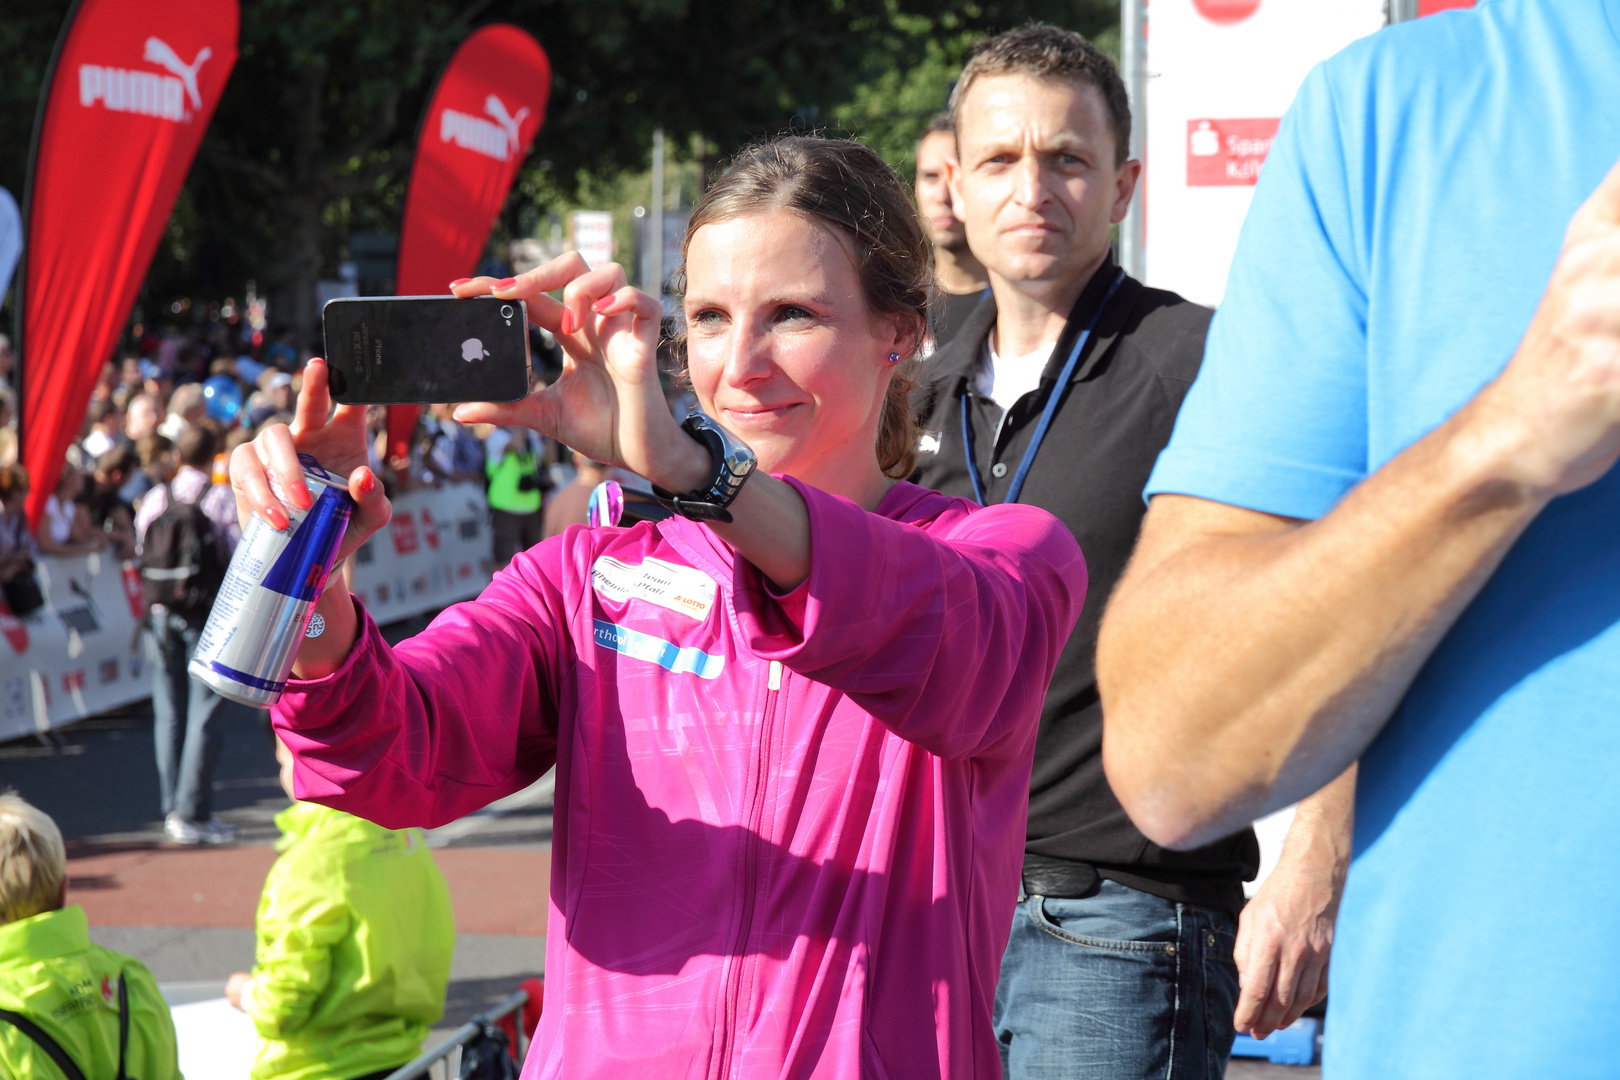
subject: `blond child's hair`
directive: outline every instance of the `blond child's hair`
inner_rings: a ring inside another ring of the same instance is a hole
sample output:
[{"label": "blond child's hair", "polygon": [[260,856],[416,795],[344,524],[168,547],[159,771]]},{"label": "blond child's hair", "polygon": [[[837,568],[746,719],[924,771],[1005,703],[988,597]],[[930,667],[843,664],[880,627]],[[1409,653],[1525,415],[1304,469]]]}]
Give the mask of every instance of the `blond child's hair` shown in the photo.
[{"label": "blond child's hair", "polygon": [[8,789],[0,797],[0,924],[13,922],[59,908],[62,903],[62,887],[65,875],[65,848],[59,828],[49,816]]}]

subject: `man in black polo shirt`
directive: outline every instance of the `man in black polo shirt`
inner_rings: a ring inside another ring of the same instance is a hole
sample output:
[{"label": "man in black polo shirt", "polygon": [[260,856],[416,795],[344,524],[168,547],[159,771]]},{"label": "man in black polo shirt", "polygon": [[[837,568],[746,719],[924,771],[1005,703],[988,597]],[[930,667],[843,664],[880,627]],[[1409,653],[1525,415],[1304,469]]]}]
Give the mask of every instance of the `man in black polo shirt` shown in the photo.
[{"label": "man in black polo shirt", "polygon": [[1020,501],[1049,509],[1073,529],[1088,563],[1092,591],[1049,690],[1036,747],[1023,887],[997,991],[995,1023],[1007,1078],[1220,1077],[1236,1027],[1262,1035],[1291,1021],[1324,994],[1326,961],[1349,845],[1348,776],[1301,805],[1278,868],[1245,911],[1242,883],[1256,875],[1259,849],[1251,829],[1195,851],[1158,848],[1131,824],[1104,777],[1094,658],[1102,607],[1129,558],[1145,510],[1141,493],[1199,365],[1211,312],[1173,294],[1146,288],[1116,267],[1109,252],[1110,225],[1124,218],[1141,166],[1126,159],[1131,119],[1114,64],[1077,34],[1035,24],[979,43],[952,96],[958,155],[950,167],[953,202],[966,225],[969,245],[990,274],[992,297],[975,309],[956,338],[934,356],[917,404],[923,430],[919,482],[982,502]]}]

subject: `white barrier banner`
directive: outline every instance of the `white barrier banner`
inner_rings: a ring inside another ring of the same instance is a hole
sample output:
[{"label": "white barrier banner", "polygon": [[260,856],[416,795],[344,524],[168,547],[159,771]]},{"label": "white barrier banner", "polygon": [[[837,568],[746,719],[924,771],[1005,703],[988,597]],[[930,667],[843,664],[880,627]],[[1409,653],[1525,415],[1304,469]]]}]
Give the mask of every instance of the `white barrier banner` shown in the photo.
[{"label": "white barrier banner", "polygon": [[361,547],[354,556],[353,590],[379,624],[419,615],[477,595],[491,580],[493,569],[489,514],[485,492],[478,484],[462,483],[404,493],[394,499],[392,523]]},{"label": "white barrier banner", "polygon": [[[36,570],[46,604],[22,619],[0,604],[0,741],[31,735],[151,696],[153,657],[138,629],[144,614],[139,574],[134,565],[102,553],[73,557],[43,557]],[[491,537],[486,497],[480,485],[467,483],[405,493],[393,502],[394,521],[355,554],[355,591],[380,624],[415,616],[477,595],[492,577]]]},{"label": "white barrier banner", "polygon": [[1216,305],[1222,300],[1229,266],[1256,182],[1283,115],[1311,67],[1385,24],[1384,0],[1152,0],[1148,44],[1147,145],[1144,181],[1147,282],[1203,304]]},{"label": "white barrier banner", "polygon": [[151,664],[136,632],[144,612],[139,577],[133,565],[103,553],[72,557],[43,557],[37,565],[37,576],[47,604],[20,620],[0,604],[0,741],[48,729],[151,696]]}]

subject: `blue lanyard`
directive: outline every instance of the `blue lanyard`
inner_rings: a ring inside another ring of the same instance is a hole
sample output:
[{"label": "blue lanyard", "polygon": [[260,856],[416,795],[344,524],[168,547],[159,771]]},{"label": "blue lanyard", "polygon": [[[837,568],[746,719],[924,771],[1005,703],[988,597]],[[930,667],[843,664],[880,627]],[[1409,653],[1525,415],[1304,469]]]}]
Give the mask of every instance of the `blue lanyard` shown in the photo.
[{"label": "blue lanyard", "polygon": [[[1015,503],[1054,416],[1060,396],[1072,377],[1080,356],[1107,305],[1125,279],[1125,271],[1120,269],[1075,344],[1055,383],[1050,389],[1038,423],[1010,485],[1004,503]],[[977,463],[968,411],[967,391],[964,386],[958,401],[967,466],[976,501],[982,506],[987,504],[984,487]]]}]

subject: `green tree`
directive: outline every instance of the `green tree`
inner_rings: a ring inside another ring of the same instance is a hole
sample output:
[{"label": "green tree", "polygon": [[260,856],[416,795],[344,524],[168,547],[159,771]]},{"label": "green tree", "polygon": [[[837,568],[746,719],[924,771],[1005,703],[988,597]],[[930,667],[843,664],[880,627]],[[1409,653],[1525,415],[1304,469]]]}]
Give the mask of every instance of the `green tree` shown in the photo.
[{"label": "green tree", "polygon": [[[499,226],[505,235],[529,231],[539,213],[646,168],[652,130],[662,125],[672,147],[693,147],[705,174],[741,144],[789,129],[820,129],[862,137],[906,170],[914,142],[976,37],[1038,17],[1105,39],[1117,19],[1117,0],[392,0],[243,0],[240,56],[148,279],[148,300],[195,293],[221,295],[251,276],[269,294],[273,321],[289,321],[305,339],[315,328],[313,281],[347,255],[347,236],[359,230],[397,231],[417,125],[436,74],[468,32],[489,21],[510,21],[532,32],[551,56],[555,81],[547,118]],[[68,6],[66,0],[0,0],[0,183],[21,192],[26,151],[46,61]]]}]

